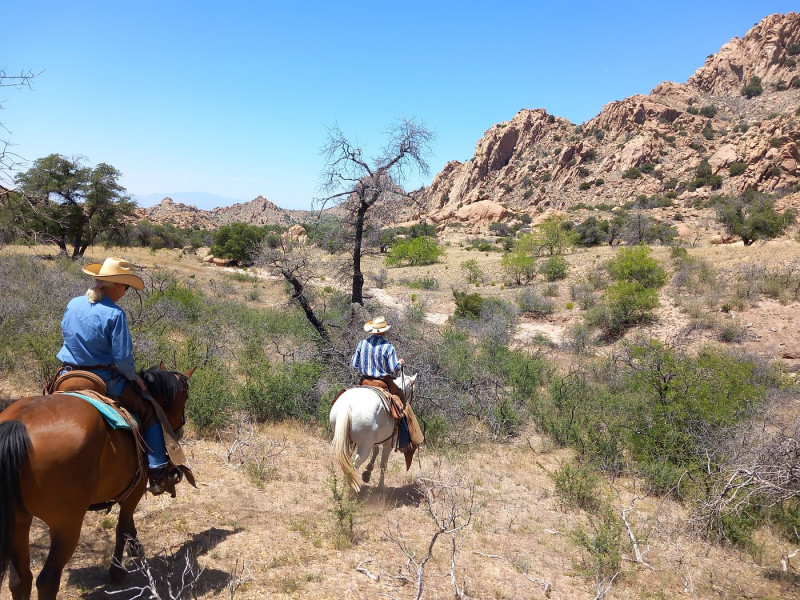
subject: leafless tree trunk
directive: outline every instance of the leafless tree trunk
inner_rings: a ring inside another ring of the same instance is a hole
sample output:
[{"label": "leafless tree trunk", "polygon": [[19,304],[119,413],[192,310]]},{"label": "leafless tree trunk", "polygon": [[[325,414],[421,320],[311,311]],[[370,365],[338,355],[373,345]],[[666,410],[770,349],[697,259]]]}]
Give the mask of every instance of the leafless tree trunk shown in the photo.
[{"label": "leafless tree trunk", "polygon": [[309,257],[303,249],[284,236],[276,248],[263,248],[257,253],[255,262],[265,266],[282,277],[291,285],[293,292],[291,297],[303,310],[308,320],[319,334],[326,344],[330,344],[331,340],[326,327],[314,310],[306,292],[306,285],[314,276]]},{"label": "leafless tree trunk", "polygon": [[365,158],[360,147],[349,140],[336,125],[328,130],[328,141],[323,150],[327,162],[322,177],[321,190],[327,195],[314,201],[320,211],[330,205],[342,204],[351,216],[354,235],[352,262],[352,279],[351,302],[363,305],[363,292],[364,278],[361,266],[361,259],[364,253],[363,240],[369,212],[374,212],[375,207],[382,205],[388,209],[397,209],[399,204],[412,196],[400,186],[408,169],[413,168],[424,174],[428,174],[428,165],[425,158],[434,134],[423,125],[410,120],[403,120],[393,126],[388,133],[388,142],[378,157],[370,159]]}]

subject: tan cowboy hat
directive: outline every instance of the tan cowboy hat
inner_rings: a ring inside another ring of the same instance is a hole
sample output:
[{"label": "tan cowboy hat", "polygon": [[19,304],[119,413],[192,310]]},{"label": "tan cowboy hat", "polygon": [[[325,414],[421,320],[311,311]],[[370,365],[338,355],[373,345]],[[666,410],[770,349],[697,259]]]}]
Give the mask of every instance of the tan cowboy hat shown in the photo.
[{"label": "tan cowboy hat", "polygon": [[117,258],[108,258],[102,263],[92,263],[85,266],[82,271],[100,281],[107,281],[127,285],[137,290],[144,290],[144,281],[138,276],[131,274],[131,266],[129,262],[123,259]]},{"label": "tan cowboy hat", "polygon": [[364,330],[369,333],[382,333],[390,329],[391,326],[387,324],[384,316],[379,316],[374,319],[367,322],[364,326]]}]

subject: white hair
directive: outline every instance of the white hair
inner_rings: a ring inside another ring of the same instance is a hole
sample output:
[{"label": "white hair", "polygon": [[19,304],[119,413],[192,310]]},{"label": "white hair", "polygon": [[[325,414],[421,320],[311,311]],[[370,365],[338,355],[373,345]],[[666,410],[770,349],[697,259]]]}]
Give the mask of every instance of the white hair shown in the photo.
[{"label": "white hair", "polygon": [[101,300],[105,295],[104,289],[113,287],[116,283],[108,281],[95,280],[95,286],[87,290],[86,295],[90,303],[93,304]]}]

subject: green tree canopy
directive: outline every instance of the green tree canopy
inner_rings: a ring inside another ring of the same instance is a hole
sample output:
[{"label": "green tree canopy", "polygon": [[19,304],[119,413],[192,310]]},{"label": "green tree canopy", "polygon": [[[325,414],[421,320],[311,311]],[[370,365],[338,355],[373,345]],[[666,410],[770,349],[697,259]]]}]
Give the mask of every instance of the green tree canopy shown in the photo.
[{"label": "green tree canopy", "polygon": [[774,209],[774,199],[749,189],[739,197],[732,198],[722,197],[716,199],[718,219],[728,234],[741,236],[745,247],[760,239],[770,239],[782,234],[786,229],[796,221],[796,214],[790,208],[781,213]]},{"label": "green tree canopy", "polygon": [[267,232],[264,228],[240,222],[221,226],[214,235],[214,242],[208,252],[214,256],[244,262],[250,261],[258,250]]},{"label": "green tree canopy", "polygon": [[98,235],[102,233],[108,236],[120,235],[124,227],[123,217],[131,214],[135,204],[125,193],[125,189],[118,183],[121,173],[111,165],[102,163],[93,168],[82,166],[80,159],[69,159],[57,153],[37,160],[29,170],[16,176],[15,181],[19,187],[18,191],[24,201],[17,204],[18,209],[17,220],[22,231],[35,239],[56,244],[64,254],[68,254],[67,245],[72,245],[72,258],[76,259],[82,256]]}]

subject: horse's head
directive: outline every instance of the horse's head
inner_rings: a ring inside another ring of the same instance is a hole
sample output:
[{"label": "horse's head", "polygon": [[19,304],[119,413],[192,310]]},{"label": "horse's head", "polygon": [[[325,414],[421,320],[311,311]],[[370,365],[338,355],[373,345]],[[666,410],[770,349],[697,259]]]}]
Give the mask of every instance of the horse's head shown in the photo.
[{"label": "horse's head", "polygon": [[407,375],[403,372],[401,372],[400,376],[394,379],[395,384],[403,391],[405,399],[410,402],[413,398],[415,391],[415,384],[417,375]]},{"label": "horse's head", "polygon": [[184,373],[166,370],[163,363],[158,367],[152,367],[139,373],[145,383],[149,393],[163,409],[172,428],[176,435],[177,439],[181,439],[185,422],[185,409],[188,398],[188,381],[195,369],[194,368]]}]

